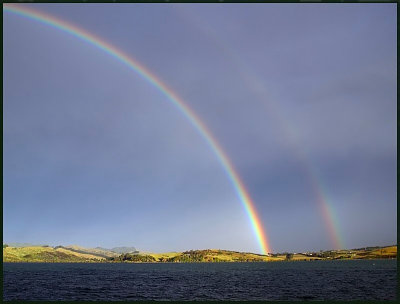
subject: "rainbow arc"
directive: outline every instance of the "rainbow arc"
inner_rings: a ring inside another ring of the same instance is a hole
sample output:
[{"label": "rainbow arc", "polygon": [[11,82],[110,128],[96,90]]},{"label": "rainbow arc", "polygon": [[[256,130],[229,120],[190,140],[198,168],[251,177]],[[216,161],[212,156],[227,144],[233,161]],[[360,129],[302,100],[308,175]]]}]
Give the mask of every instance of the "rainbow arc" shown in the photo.
[{"label": "rainbow arc", "polygon": [[253,201],[227,155],[210,131],[202,121],[188,105],[171,89],[155,75],[131,56],[129,56],[114,46],[88,32],[83,29],[47,14],[23,5],[9,4],[3,4],[3,11],[9,12],[47,25],[72,35],[84,41],[105,52],[125,65],[138,74],[157,89],[164,94],[168,101],[172,103],[187,119],[202,137],[211,149],[219,161],[232,185],[240,201],[243,206],[250,221],[261,251],[264,254],[271,252],[269,243],[266,232],[258,215]]}]

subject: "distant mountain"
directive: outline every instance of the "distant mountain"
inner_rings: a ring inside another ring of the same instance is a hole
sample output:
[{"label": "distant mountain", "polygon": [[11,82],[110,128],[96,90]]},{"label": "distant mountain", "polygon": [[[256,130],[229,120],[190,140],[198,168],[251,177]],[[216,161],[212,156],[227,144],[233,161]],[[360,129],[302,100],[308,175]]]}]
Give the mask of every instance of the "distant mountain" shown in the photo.
[{"label": "distant mountain", "polygon": [[119,253],[112,251],[111,250],[99,247],[93,248],[87,248],[76,245],[71,245],[67,246],[59,246],[70,250],[75,252],[82,253],[90,254],[102,257],[114,257],[119,255]]},{"label": "distant mountain", "polygon": [[135,247],[115,247],[111,249],[110,250],[110,251],[122,254],[129,253],[138,253],[138,252]]},{"label": "distant mountain", "polygon": [[110,249],[101,247],[95,247],[94,249],[100,250],[108,252],[116,253],[120,254],[129,253],[139,253],[139,251],[137,251],[135,247],[115,247]]},{"label": "distant mountain", "polygon": [[105,251],[109,251],[110,253],[111,250],[106,248],[100,247],[95,247],[94,249]]},{"label": "distant mountain", "polygon": [[86,253],[107,257],[113,257],[117,256],[121,254],[131,253],[135,254],[140,252],[138,251],[137,251],[135,247],[115,247],[110,249],[101,247],[89,248],[82,247],[77,245],[68,245],[70,246],[65,246],[63,247],[77,252]]}]

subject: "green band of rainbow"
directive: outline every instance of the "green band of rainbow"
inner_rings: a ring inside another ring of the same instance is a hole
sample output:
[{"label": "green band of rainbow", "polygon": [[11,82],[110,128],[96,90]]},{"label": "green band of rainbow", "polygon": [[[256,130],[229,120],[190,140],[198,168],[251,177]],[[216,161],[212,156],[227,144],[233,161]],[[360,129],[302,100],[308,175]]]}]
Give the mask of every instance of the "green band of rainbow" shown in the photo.
[{"label": "green band of rainbow", "polygon": [[44,13],[25,6],[12,4],[3,4],[3,10],[9,12],[37,21],[68,33],[87,42],[107,53],[127,66],[137,73],[156,88],[164,94],[167,98],[190,122],[204,139],[217,157],[234,188],[250,220],[254,232],[257,238],[261,250],[264,254],[271,252],[267,236],[250,197],[227,155],[208,129],[200,119],[189,107],[183,100],[145,67],[131,57],[106,42],[82,29]]}]

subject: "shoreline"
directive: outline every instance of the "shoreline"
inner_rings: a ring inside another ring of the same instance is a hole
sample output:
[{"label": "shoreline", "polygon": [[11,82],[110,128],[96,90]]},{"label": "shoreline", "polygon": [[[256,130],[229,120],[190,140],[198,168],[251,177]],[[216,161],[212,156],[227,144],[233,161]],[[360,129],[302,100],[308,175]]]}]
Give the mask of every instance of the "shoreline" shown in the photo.
[{"label": "shoreline", "polygon": [[105,262],[97,261],[90,261],[68,262],[54,262],[48,261],[44,262],[40,261],[41,262],[33,261],[17,261],[13,262],[7,261],[3,261],[3,264],[24,264],[22,263],[29,264],[218,264],[225,263],[230,264],[237,263],[235,264],[246,263],[252,263],[250,264],[259,263],[274,263],[281,262],[285,263],[308,262],[323,262],[327,261],[331,262],[336,261],[371,261],[380,260],[378,261],[385,260],[397,260],[397,258],[378,258],[366,259],[358,258],[356,259],[325,259],[303,260],[287,260],[265,261],[251,261],[247,262],[239,261],[233,261],[211,262],[115,262],[103,261]]}]

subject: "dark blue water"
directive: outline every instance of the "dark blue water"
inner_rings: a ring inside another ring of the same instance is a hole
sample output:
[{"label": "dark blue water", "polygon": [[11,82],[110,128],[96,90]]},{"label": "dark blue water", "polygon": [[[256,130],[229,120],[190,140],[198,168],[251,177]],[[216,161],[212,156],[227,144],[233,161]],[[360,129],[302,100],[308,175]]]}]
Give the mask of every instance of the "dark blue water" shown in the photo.
[{"label": "dark blue water", "polygon": [[207,263],[167,264],[53,264],[3,263],[4,287],[4,300],[152,300],[327,300],[395,300],[397,284],[396,260],[360,260],[356,261],[275,262],[271,263]]}]

